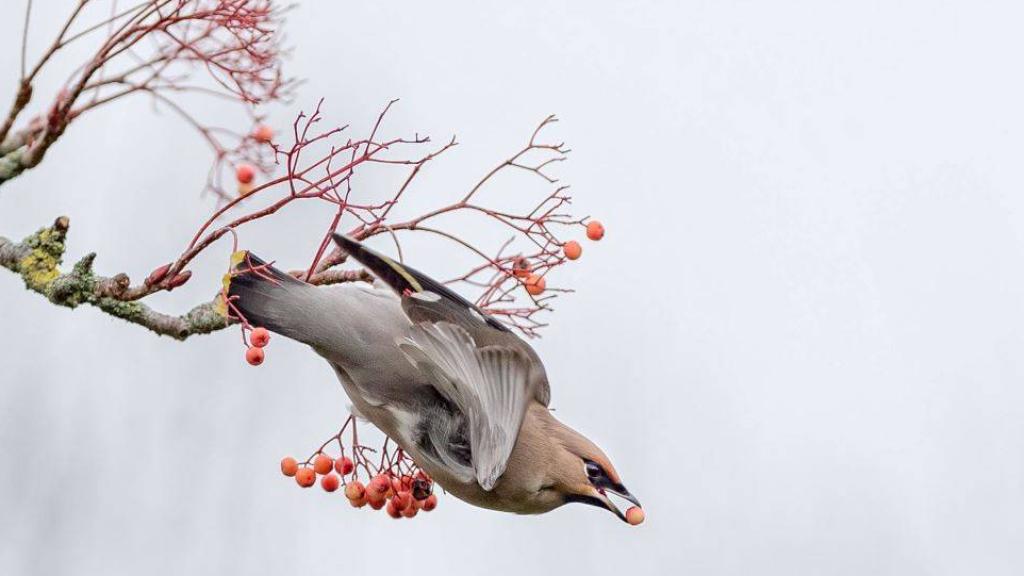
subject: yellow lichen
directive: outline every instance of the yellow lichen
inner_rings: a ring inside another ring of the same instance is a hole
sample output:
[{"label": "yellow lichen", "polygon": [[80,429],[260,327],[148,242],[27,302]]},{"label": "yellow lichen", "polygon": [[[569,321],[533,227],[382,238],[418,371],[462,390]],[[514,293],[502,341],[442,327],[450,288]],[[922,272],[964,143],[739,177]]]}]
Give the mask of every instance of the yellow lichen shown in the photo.
[{"label": "yellow lichen", "polygon": [[[60,262],[60,256],[56,255],[42,247],[35,247],[29,253],[18,262],[18,269],[27,285],[31,290],[42,291],[55,279],[59,276],[58,266]],[[50,231],[46,231],[40,234],[41,237]]]}]

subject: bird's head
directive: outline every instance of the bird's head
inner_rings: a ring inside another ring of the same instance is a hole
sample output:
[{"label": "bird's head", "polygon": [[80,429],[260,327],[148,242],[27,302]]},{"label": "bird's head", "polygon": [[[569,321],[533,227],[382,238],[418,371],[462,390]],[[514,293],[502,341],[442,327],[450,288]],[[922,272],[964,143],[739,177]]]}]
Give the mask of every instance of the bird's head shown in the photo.
[{"label": "bird's head", "polygon": [[559,504],[578,502],[609,510],[624,521],[634,524],[642,522],[642,511],[637,511],[629,520],[624,508],[618,507],[613,499],[619,499],[640,508],[640,502],[625,487],[610,460],[600,448],[586,437],[551,417],[546,431],[549,442],[543,490],[552,498],[560,499]]}]

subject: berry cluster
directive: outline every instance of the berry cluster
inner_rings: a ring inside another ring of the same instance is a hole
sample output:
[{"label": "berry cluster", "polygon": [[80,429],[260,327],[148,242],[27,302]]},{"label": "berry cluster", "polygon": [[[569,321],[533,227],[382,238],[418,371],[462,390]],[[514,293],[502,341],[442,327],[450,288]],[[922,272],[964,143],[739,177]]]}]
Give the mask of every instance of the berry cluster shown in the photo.
[{"label": "berry cluster", "polygon": [[[529,261],[522,257],[516,257],[512,263],[512,274],[518,278],[523,279],[523,283],[526,290],[531,296],[540,296],[546,289],[546,281],[543,275],[534,272]],[[571,240],[562,244],[562,249],[565,259],[575,261],[581,257],[583,249],[579,241]],[[605,231],[601,221],[591,220],[586,225],[586,236],[593,241],[598,241],[603,238]]]},{"label": "berry cluster", "polygon": [[[287,457],[281,461],[281,471],[285,476],[293,477],[300,487],[309,488],[316,484],[318,476],[322,490],[335,493],[340,487],[352,506],[358,508],[368,506],[376,511],[384,508],[392,518],[413,518],[421,511],[428,512],[435,508],[438,501],[433,492],[434,482],[402,449],[387,438],[377,456],[378,450],[359,443],[355,418],[350,416],[340,430],[320,446],[318,450],[304,462],[300,463],[295,458]],[[335,459],[325,451],[330,444],[335,444],[341,454]],[[351,439],[347,449],[341,437],[351,425]],[[370,480],[365,484],[360,480],[360,475]]]},{"label": "berry cluster", "polygon": [[263,348],[269,343],[270,337],[269,331],[265,328],[261,327],[257,327],[252,329],[249,335],[249,346],[246,351],[245,356],[247,362],[253,366],[257,366],[263,363],[265,356]]},{"label": "berry cluster", "polygon": [[365,485],[359,481],[355,461],[343,455],[335,459],[320,451],[310,460],[300,465],[295,458],[287,457],[281,461],[281,471],[285,476],[294,477],[299,486],[305,488],[313,487],[319,475],[321,488],[327,492],[335,492],[344,483],[344,494],[354,508],[361,508],[368,505],[375,510],[385,508],[388,515],[395,519],[415,517],[420,511],[429,512],[437,506],[437,497],[433,493],[433,481],[424,471],[417,470],[411,474],[398,475],[389,470],[377,474]]},{"label": "berry cluster", "polygon": [[[240,163],[235,168],[235,174],[238,185],[238,195],[244,197],[248,195],[253,191],[255,186],[254,182],[256,175],[256,169],[252,164]],[[273,129],[265,124],[257,125],[250,137],[257,143],[262,144],[271,145],[274,134]]]}]

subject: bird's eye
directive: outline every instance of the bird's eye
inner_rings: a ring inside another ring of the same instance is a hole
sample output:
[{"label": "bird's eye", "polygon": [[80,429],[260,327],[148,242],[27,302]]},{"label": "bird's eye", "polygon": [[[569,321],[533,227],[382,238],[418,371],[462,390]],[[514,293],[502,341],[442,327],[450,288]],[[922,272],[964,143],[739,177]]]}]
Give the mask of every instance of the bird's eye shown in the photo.
[{"label": "bird's eye", "polygon": [[602,468],[597,464],[588,460],[585,464],[585,468],[587,476],[592,480],[600,477],[604,475]]}]

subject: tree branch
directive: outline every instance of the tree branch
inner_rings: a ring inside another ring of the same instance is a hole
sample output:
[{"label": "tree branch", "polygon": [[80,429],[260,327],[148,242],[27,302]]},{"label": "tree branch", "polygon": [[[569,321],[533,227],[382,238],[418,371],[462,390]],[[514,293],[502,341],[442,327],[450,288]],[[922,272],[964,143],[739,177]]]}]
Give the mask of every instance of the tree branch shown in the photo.
[{"label": "tree branch", "polygon": [[[89,253],[73,266],[71,272],[63,273],[58,269],[63,259],[69,218],[61,216],[49,227],[41,229],[18,243],[0,236],[0,266],[21,276],[27,288],[44,296],[52,303],[71,308],[86,304],[96,307],[110,315],[144,327],[158,334],[182,340],[194,335],[210,333],[227,327],[235,321],[227,320],[217,309],[220,293],[210,301],[197,305],[184,315],[172,315],[159,312],[138,300],[157,292],[170,289],[187,281],[188,271],[180,283],[162,283],[133,286],[127,274],[119,273],[111,277],[99,276],[92,270],[96,253]],[[309,283],[319,286],[358,281],[373,282],[373,276],[366,270],[323,269],[309,278]],[[295,270],[288,273],[302,280],[307,272],[303,270]]]},{"label": "tree branch", "polygon": [[70,272],[62,273],[59,268],[63,258],[69,222],[68,217],[59,217],[51,227],[43,228],[17,244],[0,236],[0,266],[20,275],[28,289],[43,295],[52,303],[70,308],[86,304],[96,307],[110,315],[144,327],[158,334],[182,340],[194,335],[210,333],[227,327],[230,323],[214,309],[219,295],[211,301],[198,305],[184,315],[172,315],[159,312],[138,301],[127,301],[120,298],[129,289],[130,279],[123,273],[110,277],[97,276],[93,271],[94,253],[88,254],[72,267]]}]

